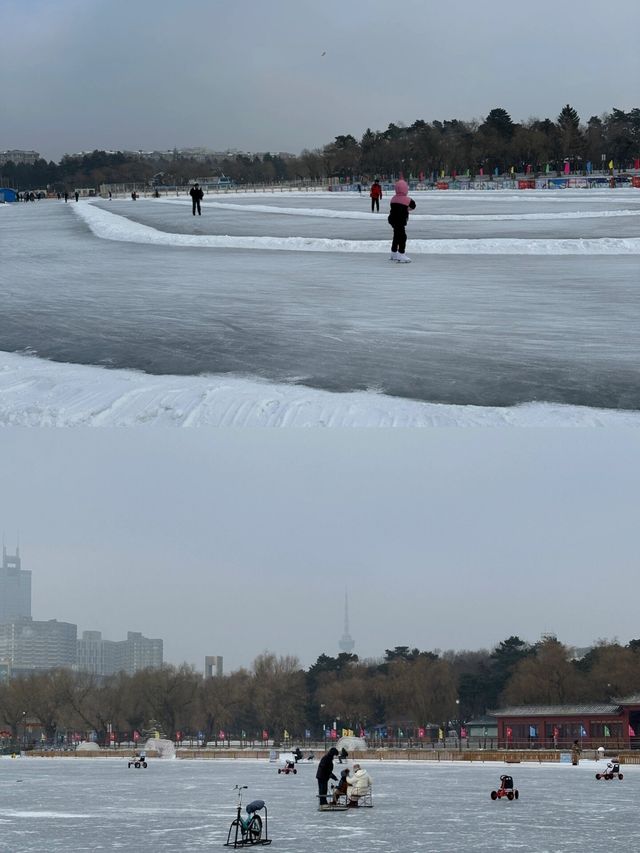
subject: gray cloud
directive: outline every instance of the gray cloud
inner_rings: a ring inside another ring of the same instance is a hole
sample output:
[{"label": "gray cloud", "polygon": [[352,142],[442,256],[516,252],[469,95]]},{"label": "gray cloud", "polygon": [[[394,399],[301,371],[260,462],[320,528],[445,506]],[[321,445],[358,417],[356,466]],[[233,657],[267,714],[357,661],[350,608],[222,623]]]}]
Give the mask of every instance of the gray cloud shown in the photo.
[{"label": "gray cloud", "polygon": [[614,106],[625,109],[636,106],[640,52],[620,37],[637,12],[634,0],[614,0],[605,7],[595,0],[565,4],[542,0],[532,8],[497,0],[487,6],[456,0],[444,4],[407,0],[397,13],[386,0],[326,0],[321,4],[296,0],[186,0],[178,5],[151,0],[59,0],[55,5],[37,0],[6,0],[3,6],[4,39],[0,72],[12,85],[3,88],[0,148],[35,148],[48,158],[58,159],[62,153],[95,148],[159,149],[197,145],[219,149],[290,150],[321,146],[342,132],[360,136],[366,128],[385,129],[389,122],[484,117],[494,106],[504,106],[516,121],[536,115],[554,118],[569,101],[585,120]]}]

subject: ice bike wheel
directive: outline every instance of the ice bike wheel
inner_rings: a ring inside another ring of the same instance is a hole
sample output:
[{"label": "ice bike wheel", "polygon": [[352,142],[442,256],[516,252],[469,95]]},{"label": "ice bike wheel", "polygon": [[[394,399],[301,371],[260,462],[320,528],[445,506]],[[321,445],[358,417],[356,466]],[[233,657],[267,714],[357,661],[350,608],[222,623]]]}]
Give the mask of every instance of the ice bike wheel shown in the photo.
[{"label": "ice bike wheel", "polygon": [[496,800],[498,797],[498,795],[496,791],[494,790],[495,791],[491,791],[491,795],[490,795],[492,800]]},{"label": "ice bike wheel", "polygon": [[254,814],[249,822],[247,829],[247,836],[250,844],[255,844],[261,840],[262,828],[262,821],[259,815]]}]

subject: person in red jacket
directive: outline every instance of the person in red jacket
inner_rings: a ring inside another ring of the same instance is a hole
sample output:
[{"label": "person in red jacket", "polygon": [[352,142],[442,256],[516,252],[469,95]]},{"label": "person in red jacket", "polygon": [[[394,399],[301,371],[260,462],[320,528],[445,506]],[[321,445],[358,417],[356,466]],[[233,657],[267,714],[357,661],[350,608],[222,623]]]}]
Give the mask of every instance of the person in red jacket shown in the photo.
[{"label": "person in red jacket", "polygon": [[371,187],[370,193],[371,201],[371,212],[378,211],[379,213],[380,199],[382,196],[382,189],[377,179],[373,183]]}]

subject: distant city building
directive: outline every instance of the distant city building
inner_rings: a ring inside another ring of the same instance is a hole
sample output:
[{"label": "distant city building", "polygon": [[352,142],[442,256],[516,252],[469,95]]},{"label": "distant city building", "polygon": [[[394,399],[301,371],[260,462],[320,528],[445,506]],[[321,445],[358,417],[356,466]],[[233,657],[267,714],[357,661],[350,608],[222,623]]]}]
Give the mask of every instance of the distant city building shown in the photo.
[{"label": "distant city building", "polygon": [[14,556],[7,555],[6,548],[3,544],[3,556],[0,568],[0,624],[9,622],[18,619],[31,617],[31,571],[21,569],[21,561],[18,547]]},{"label": "distant city building", "polygon": [[12,162],[15,164],[20,164],[33,165],[37,160],[41,159],[39,153],[35,151],[17,150],[7,150],[3,151],[0,151],[0,165],[4,165],[8,162]]},{"label": "distant city building", "polygon": [[120,641],[104,640],[100,631],[84,631],[81,638],[77,641],[77,669],[103,676],[123,672],[130,675],[147,668],[161,668],[163,664],[163,641],[159,639],[150,639],[137,632],[128,632],[126,640]]},{"label": "distant city building", "polygon": [[77,655],[77,625],[56,620],[40,621],[24,618],[0,625],[0,661],[8,662],[13,674],[23,671],[39,671],[57,668],[69,668],[75,666]]},{"label": "distant city building", "polygon": [[159,639],[148,639],[138,632],[128,632],[126,641],[122,642],[120,665],[120,670],[130,674],[146,668],[161,668],[163,663],[163,641]]},{"label": "distant city building", "polygon": [[205,660],[204,675],[205,679],[211,678],[215,676],[220,678],[223,674],[223,656],[205,656]]},{"label": "distant city building", "polygon": [[344,630],[343,635],[338,644],[339,648],[341,652],[351,654],[355,646],[355,642],[349,632],[348,600],[348,597],[346,591],[345,592]]}]

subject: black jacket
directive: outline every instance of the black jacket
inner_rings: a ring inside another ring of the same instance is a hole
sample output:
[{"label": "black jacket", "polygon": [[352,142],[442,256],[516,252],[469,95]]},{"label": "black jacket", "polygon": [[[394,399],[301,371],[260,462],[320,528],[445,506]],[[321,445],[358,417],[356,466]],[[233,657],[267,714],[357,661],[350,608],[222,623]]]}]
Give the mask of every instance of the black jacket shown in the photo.
[{"label": "black jacket", "polygon": [[415,209],[415,201],[411,200],[409,206],[401,203],[391,203],[388,219],[389,224],[394,228],[406,226],[409,216],[409,209]]},{"label": "black jacket", "polygon": [[319,780],[328,782],[329,779],[337,779],[333,772],[333,758],[338,755],[338,750],[333,746],[322,758],[319,763],[316,778]]}]

